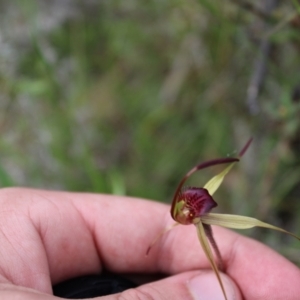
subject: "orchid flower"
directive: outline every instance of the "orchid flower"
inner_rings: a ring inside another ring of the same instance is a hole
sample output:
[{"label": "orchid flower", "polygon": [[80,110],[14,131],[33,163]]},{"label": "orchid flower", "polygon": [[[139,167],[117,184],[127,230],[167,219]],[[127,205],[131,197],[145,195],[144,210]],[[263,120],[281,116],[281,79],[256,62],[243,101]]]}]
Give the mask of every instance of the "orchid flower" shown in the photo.
[{"label": "orchid flower", "polygon": [[[211,225],[215,225],[238,229],[246,229],[258,226],[272,229],[280,231],[290,235],[300,240],[296,235],[278,227],[260,221],[254,218],[236,215],[209,213],[217,204],[212,197],[221,184],[225,176],[244,154],[247,150],[253,139],[250,139],[240,152],[238,158],[223,158],[207,161],[196,166],[187,173],[180,182],[175,192],[172,203],[171,214],[176,223],[162,232],[155,240],[148,249],[147,255],[151,248],[163,234],[179,224],[185,225],[194,224],[196,227],[199,240],[202,247],[218,280],[225,299],[227,300],[225,289],[220,276],[219,271],[225,271],[220,251],[214,239],[212,231]],[[224,170],[212,178],[205,184],[203,188],[193,187],[182,188],[185,181],[195,172],[202,169],[213,166],[230,163]],[[218,263],[215,262],[213,253],[211,247],[213,248]]]}]

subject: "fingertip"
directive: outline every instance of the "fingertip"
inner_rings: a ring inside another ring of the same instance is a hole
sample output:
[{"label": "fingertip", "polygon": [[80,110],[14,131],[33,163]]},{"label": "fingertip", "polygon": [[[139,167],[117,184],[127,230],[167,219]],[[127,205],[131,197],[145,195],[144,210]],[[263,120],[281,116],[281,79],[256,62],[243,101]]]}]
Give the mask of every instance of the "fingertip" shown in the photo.
[{"label": "fingertip", "polygon": [[[192,278],[188,283],[188,288],[192,295],[194,300],[224,300],[225,298],[224,294],[219,283],[215,274],[211,271],[204,271]],[[241,294],[237,286],[232,279],[225,274],[220,273],[221,278],[224,288],[226,294],[227,300],[241,300],[242,298]]]},{"label": "fingertip", "polygon": [[[215,274],[211,271],[191,271],[175,275],[153,282],[142,285],[135,289],[126,290],[122,294],[107,296],[106,300],[121,299],[128,299],[132,300],[137,299],[145,299],[143,298],[160,300],[164,299],[203,300],[224,300],[225,298]],[[237,286],[235,284],[227,275],[221,274],[222,279],[225,290],[226,290],[227,300],[242,300],[242,297]]]}]

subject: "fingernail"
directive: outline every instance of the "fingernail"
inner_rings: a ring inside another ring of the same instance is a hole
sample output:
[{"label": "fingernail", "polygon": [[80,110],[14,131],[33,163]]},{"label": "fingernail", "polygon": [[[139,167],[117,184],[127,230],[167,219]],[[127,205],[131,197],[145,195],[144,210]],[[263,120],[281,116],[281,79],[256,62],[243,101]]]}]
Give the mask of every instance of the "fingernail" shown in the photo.
[{"label": "fingernail", "polygon": [[[225,298],[215,274],[212,272],[203,272],[189,280],[188,285],[189,290],[195,300],[225,300]],[[237,300],[235,289],[232,282],[224,275],[220,273],[222,280],[223,284],[226,292],[227,300]]]}]

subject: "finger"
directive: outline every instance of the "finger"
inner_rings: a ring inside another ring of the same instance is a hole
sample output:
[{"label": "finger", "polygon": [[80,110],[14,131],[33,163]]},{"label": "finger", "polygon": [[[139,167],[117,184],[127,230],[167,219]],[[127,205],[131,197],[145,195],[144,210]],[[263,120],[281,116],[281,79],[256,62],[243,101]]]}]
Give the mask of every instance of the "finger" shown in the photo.
[{"label": "finger", "polygon": [[[213,272],[209,271],[195,272],[188,272],[177,275],[155,282],[143,285],[135,289],[127,290],[120,294],[116,294],[97,298],[103,300],[120,300],[118,299],[129,300],[156,299],[158,300],[167,299],[174,299],[195,300],[199,299],[204,300],[224,300],[224,297],[220,289],[215,287],[219,285]],[[7,299],[38,300],[49,300],[62,299],[54,296],[41,293],[31,289],[8,285],[0,284],[0,299]],[[238,288],[230,278],[224,274],[221,274],[225,289],[227,293],[228,300],[240,300],[242,299]]]},{"label": "finger", "polygon": [[26,300],[57,300],[62,299],[52,295],[38,292],[38,291],[28,288],[17,286],[10,284],[1,284],[0,282],[0,299],[11,300],[15,300],[19,299]]},{"label": "finger", "polygon": [[[25,251],[25,256],[29,259],[18,260],[12,251],[8,251],[6,257],[11,257],[18,267],[16,277],[20,277],[20,267],[23,267],[23,272],[30,270],[32,274],[47,274],[47,268],[54,282],[67,278],[98,271],[104,266],[108,269],[115,272],[161,272],[173,274],[185,271],[210,267],[200,247],[193,226],[179,226],[161,239],[153,249],[149,256],[145,257],[146,249],[155,237],[171,220],[168,206],[148,201],[99,195],[78,194],[25,190],[18,190],[5,190],[6,197],[1,194],[1,199],[6,198],[13,207],[19,214],[30,213],[30,220],[42,238],[41,242],[45,250],[46,263],[42,264],[24,264],[24,261],[34,262],[37,258],[33,251]],[[247,299],[266,299],[265,295],[272,293],[279,299],[289,299],[293,295],[300,294],[298,283],[300,274],[299,269],[275,252],[259,243],[223,229],[215,229],[215,237],[227,266],[227,272],[239,285]],[[11,218],[11,212],[8,219],[10,223],[9,230],[12,223],[19,222],[11,236],[19,236],[10,243],[20,242],[28,233],[23,233],[26,227],[20,218]],[[11,265],[1,260],[2,267],[9,273]],[[25,283],[30,286],[37,284],[38,280]],[[1,249],[11,249],[2,244]],[[24,284],[28,277],[22,276]],[[0,218],[1,223],[5,222],[5,218]],[[10,205],[0,205],[6,208]],[[21,252],[18,257],[23,257]]]},{"label": "finger", "polygon": [[[135,289],[126,290],[122,293],[99,298],[99,300],[116,300],[120,299],[129,300],[157,299],[158,300],[169,299],[200,300],[224,300],[224,296],[220,288],[218,288],[218,282],[213,271],[203,271],[201,272],[195,271],[193,272],[189,272],[183,273],[141,286]],[[238,289],[234,282],[225,274],[221,274],[228,300],[241,300],[242,298]]]}]

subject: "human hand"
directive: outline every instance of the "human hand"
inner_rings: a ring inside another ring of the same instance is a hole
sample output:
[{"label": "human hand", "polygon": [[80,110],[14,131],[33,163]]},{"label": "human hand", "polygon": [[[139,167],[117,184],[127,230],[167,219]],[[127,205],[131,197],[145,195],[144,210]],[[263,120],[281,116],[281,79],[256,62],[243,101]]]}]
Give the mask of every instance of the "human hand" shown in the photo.
[{"label": "human hand", "polygon": [[[169,212],[169,206],[154,202],[116,196],[77,193],[57,192],[12,188],[0,190],[0,299],[50,300],[59,299],[52,295],[52,285],[67,279],[87,274],[95,274],[104,269],[114,273],[126,273],[149,274],[162,273],[169,276],[161,280],[142,285],[135,289],[131,289],[119,294],[101,297],[108,300],[121,299],[208,299],[213,300],[224,299],[218,283],[200,246],[193,226],[178,226],[158,241],[146,258],[145,253],[148,246],[160,231],[172,222]],[[216,227],[214,233],[225,263],[227,275],[222,274],[222,279],[229,299],[265,300],[270,299],[291,300],[300,298],[300,269],[272,250],[258,242],[225,229]]]}]

